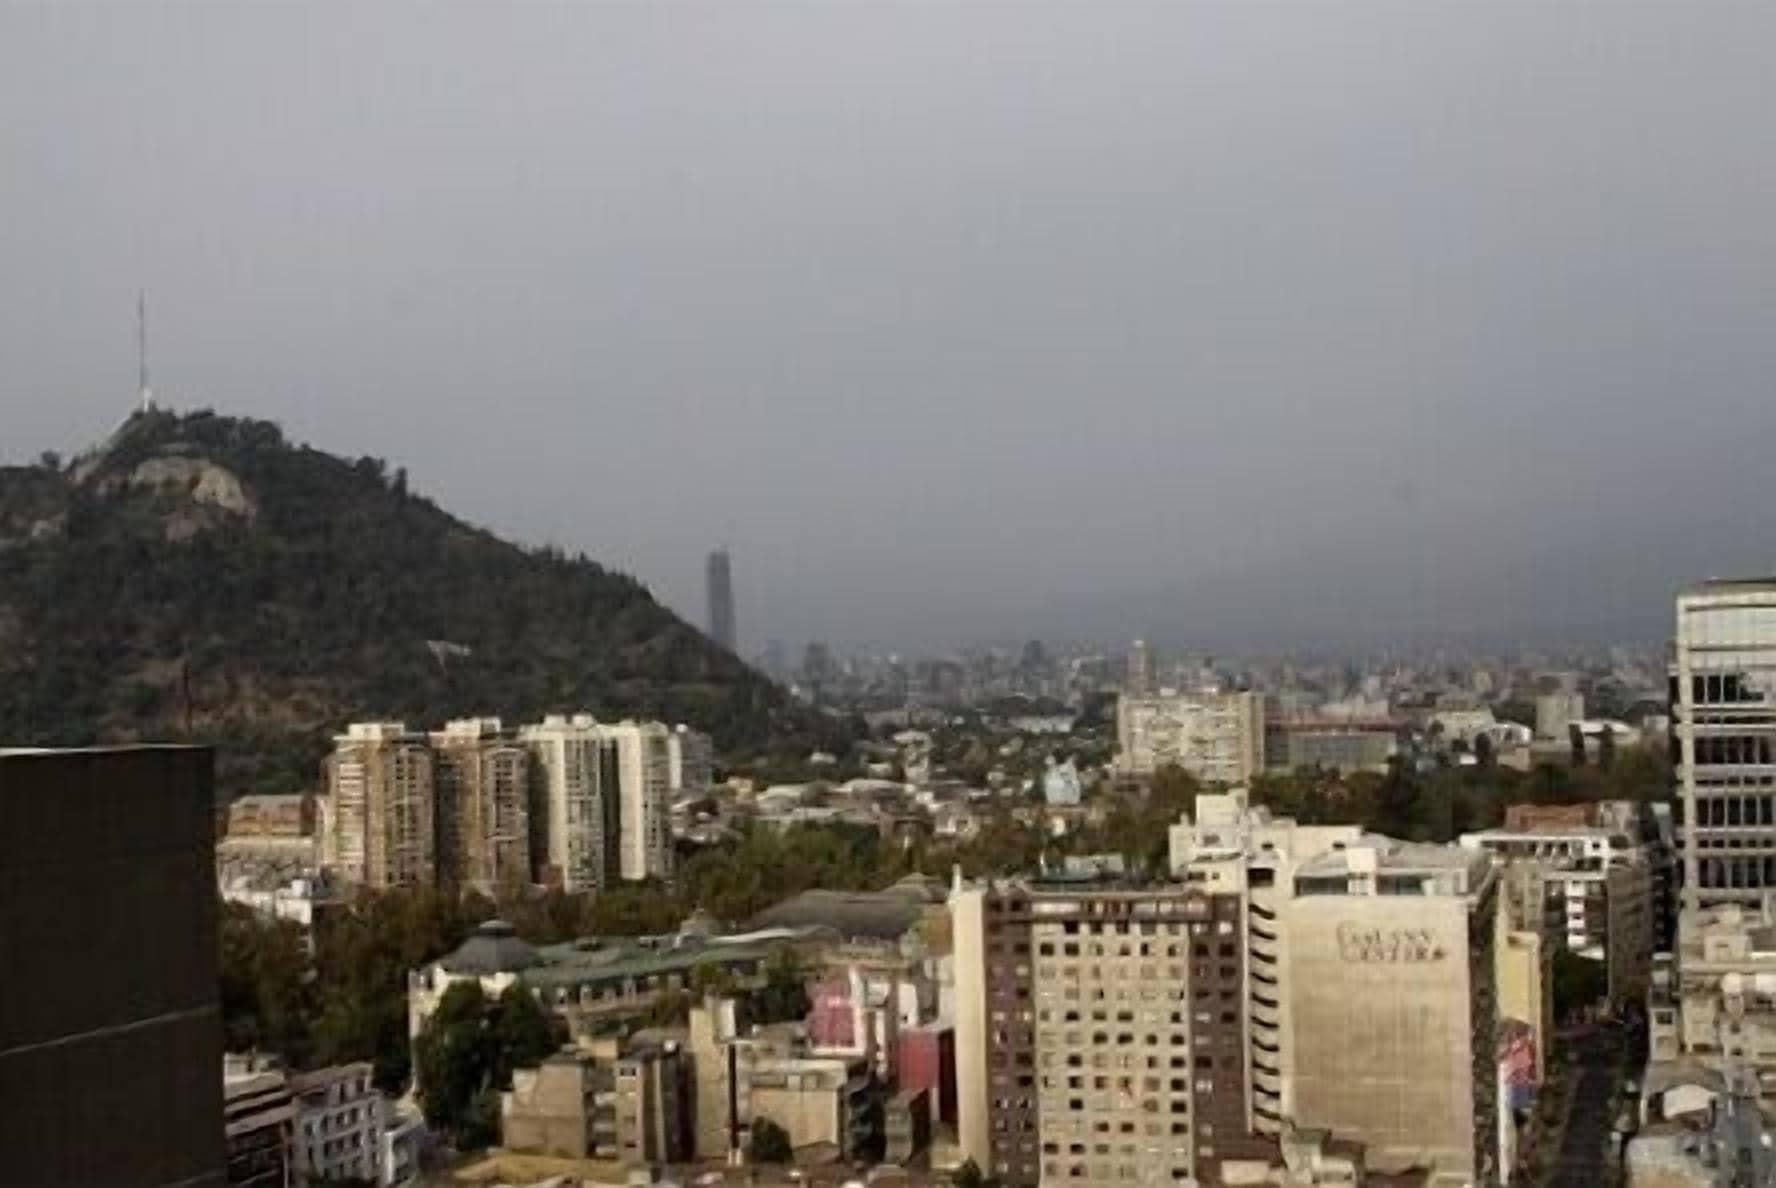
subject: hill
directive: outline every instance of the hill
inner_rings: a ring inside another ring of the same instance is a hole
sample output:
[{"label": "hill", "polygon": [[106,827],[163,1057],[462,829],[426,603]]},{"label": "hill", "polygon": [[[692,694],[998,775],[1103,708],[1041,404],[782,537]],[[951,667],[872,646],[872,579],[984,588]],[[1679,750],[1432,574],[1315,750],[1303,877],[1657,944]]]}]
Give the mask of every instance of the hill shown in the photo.
[{"label": "hill", "polygon": [[222,790],[293,790],[313,785],[328,734],[353,718],[396,718],[419,724],[483,712],[521,718],[582,707],[607,717],[646,716],[689,722],[711,731],[724,751],[831,744],[834,728],[657,603],[642,584],[581,557],[521,548],[454,518],[408,489],[405,474],[372,457],[351,461],[288,442],[272,423],[158,411],[135,415],[103,446],[69,465],[0,468],[0,744],[61,745],[188,737],[217,744]]}]

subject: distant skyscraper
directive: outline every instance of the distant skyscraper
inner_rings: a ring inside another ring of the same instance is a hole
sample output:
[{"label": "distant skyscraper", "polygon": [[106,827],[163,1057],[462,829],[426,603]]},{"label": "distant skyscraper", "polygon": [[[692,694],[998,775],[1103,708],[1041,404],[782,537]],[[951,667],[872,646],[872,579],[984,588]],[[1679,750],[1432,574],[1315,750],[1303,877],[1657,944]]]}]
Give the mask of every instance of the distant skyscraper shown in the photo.
[{"label": "distant skyscraper", "polygon": [[1131,696],[1144,697],[1154,692],[1154,667],[1152,653],[1145,641],[1137,638],[1133,643],[1128,654],[1125,689]]},{"label": "distant skyscraper", "polygon": [[737,641],[734,599],[732,587],[730,556],[725,549],[719,549],[708,554],[706,574],[709,618],[709,635],[716,642],[731,652],[735,650]]},{"label": "distant skyscraper", "polygon": [[1681,593],[1677,599],[1670,711],[1680,800],[1678,847],[1682,862],[1682,907],[1692,909],[1730,903],[1755,907],[1776,884],[1776,842],[1770,839],[1776,820],[1776,684],[1776,577],[1750,580],[1710,581]]}]

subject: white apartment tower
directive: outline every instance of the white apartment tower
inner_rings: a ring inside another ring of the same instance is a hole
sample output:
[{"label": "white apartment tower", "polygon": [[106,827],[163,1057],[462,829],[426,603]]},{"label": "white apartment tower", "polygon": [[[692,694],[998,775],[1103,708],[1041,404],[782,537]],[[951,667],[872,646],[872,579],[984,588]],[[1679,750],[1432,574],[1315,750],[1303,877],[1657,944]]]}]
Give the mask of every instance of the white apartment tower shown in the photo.
[{"label": "white apartment tower", "polygon": [[541,881],[569,891],[602,890],[616,873],[607,863],[607,853],[615,844],[617,795],[614,746],[608,744],[597,722],[589,714],[551,715],[519,732],[532,757],[533,784],[532,799],[534,861]]},{"label": "white apartment tower", "polygon": [[1776,883],[1776,699],[1776,577],[1709,581],[1681,593],[1677,598],[1670,706],[1681,824],[1677,834],[1684,910],[1736,903],[1753,908]]},{"label": "white apartment tower", "polygon": [[628,881],[670,877],[672,870],[672,840],[670,827],[672,730],[662,723],[627,721],[599,728],[604,737],[614,743],[619,800],[618,876]]}]

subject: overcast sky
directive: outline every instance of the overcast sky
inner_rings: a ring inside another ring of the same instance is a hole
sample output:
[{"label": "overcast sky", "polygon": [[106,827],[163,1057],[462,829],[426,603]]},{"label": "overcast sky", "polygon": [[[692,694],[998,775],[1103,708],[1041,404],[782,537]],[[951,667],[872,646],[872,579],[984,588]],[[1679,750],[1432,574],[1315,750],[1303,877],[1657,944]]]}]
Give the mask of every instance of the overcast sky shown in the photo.
[{"label": "overcast sky", "polygon": [[636,575],[701,623],[703,553],[732,545],[743,650],[812,637],[913,649],[977,639],[1146,637],[1188,645],[1657,634],[1676,583],[1776,564],[1776,125],[1771,78],[1776,6],[1672,4],[862,3],[617,5],[11,5],[0,21],[0,458],[74,449],[106,433],[133,402],[135,290],[149,288],[154,385],[169,403],[272,418],[324,449],[385,455],[452,511],[526,541],[578,548]]}]

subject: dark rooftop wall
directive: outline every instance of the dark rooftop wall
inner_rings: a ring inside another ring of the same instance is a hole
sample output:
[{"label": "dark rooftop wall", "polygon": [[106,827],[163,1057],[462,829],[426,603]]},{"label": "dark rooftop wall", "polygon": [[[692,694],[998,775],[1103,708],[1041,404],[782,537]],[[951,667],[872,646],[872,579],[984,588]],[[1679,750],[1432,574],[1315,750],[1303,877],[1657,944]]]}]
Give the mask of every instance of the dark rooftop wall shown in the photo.
[{"label": "dark rooftop wall", "polygon": [[0,757],[0,1086],[0,1180],[9,1183],[222,1184],[221,1046],[211,752],[197,748],[135,748]]}]

